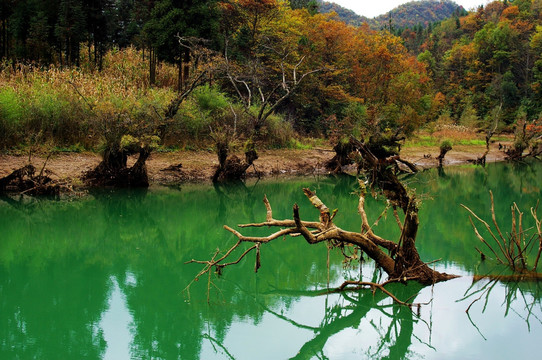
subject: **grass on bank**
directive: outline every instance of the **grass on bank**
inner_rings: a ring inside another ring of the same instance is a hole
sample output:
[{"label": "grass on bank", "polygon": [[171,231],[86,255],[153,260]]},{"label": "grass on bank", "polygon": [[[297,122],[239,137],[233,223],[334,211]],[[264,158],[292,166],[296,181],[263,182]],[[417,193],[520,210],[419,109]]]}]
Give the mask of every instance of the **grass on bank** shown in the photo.
[{"label": "grass on bank", "polygon": [[[448,140],[454,146],[462,145],[465,146],[485,146],[485,133],[477,131],[474,129],[456,125],[445,125],[433,132],[423,131],[416,133],[406,140],[405,147],[409,148],[418,147],[439,147],[443,140]],[[512,140],[512,136],[502,135],[494,135],[491,139],[492,142],[508,142]]]}]

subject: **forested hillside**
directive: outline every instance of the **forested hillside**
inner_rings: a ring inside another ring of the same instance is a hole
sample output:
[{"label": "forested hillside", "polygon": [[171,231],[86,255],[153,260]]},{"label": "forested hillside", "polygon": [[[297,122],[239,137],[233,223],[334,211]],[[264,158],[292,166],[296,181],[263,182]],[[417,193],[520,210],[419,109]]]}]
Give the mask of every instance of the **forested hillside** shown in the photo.
[{"label": "forested hillside", "polygon": [[357,14],[353,11],[349,9],[343,7],[333,2],[318,0],[318,8],[321,13],[328,13],[335,12],[339,17],[343,21],[348,24],[355,26],[359,26],[364,23],[369,21],[369,18]]},{"label": "forested hillside", "polygon": [[358,26],[365,22],[372,28],[376,30],[393,28],[400,29],[408,27],[412,28],[416,26],[426,27],[430,24],[435,23],[453,16],[462,14],[465,10],[453,1],[449,0],[427,0],[413,1],[403,4],[392,10],[386,13],[373,18],[369,18],[358,15],[352,11],[332,2],[320,1],[320,11],[323,13],[336,12],[340,19],[351,25]]},{"label": "forested hillside", "polygon": [[[7,148],[40,140],[62,145],[95,148],[110,134],[112,122],[120,134],[157,142],[164,146],[185,148],[202,147],[224,140],[258,141],[270,146],[302,146],[296,138],[306,135],[336,139],[374,133],[410,132],[422,128],[432,129],[436,123],[460,124],[474,128],[512,129],[515,123],[531,123],[539,118],[542,111],[542,41],[541,0],[494,1],[472,13],[455,11],[452,17],[427,27],[399,28],[373,30],[367,25],[351,26],[331,15],[318,13],[316,1],[248,0],[215,1],[141,0],[54,0],[50,1],[23,0],[1,2],[0,147]],[[452,2],[435,2],[443,9],[451,10]],[[406,12],[412,6],[403,6],[399,12]]]},{"label": "forested hillside", "polygon": [[430,24],[435,23],[448,18],[454,15],[461,15],[467,12],[453,1],[449,0],[422,0],[420,1],[414,1],[403,4],[385,14],[378,16],[367,21],[371,27],[379,29],[392,27],[401,28],[419,26],[426,27]]},{"label": "forested hillside", "polygon": [[431,32],[415,32],[408,30],[403,31],[401,37],[413,53],[419,54],[417,58],[425,64],[429,74],[432,78],[435,91],[434,102],[442,102],[444,110],[440,116],[450,117],[456,122],[469,126],[489,126],[497,121],[499,126],[538,119],[542,110],[542,26],[541,18],[542,2],[538,0],[522,0],[506,1],[492,2],[465,16],[449,18],[434,27]]},{"label": "forested hillside", "polygon": [[409,54],[399,38],[387,32],[377,32],[365,27],[355,28],[313,10],[311,2],[298,2],[294,5],[280,0],[237,0],[225,2],[213,1],[133,0],[101,1],[61,0],[46,2],[28,0],[15,2],[3,10],[2,64],[2,87],[0,91],[0,132],[3,147],[31,141],[33,136],[64,144],[82,143],[85,147],[97,145],[104,136],[112,136],[109,123],[115,124],[115,134],[128,134],[140,140],[144,133],[158,137],[160,142],[169,146],[189,147],[220,141],[218,134],[235,139],[252,139],[273,146],[291,146],[295,133],[337,137],[360,133],[362,127],[390,131],[401,126],[410,131],[426,121],[430,104],[430,82],[423,65]]}]

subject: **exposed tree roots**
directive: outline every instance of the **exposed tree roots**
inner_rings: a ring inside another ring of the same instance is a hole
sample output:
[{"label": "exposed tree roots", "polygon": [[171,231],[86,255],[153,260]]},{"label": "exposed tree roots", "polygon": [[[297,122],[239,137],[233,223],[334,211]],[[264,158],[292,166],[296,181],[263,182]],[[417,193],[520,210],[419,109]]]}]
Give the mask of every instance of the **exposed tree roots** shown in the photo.
[{"label": "exposed tree roots", "polygon": [[348,142],[340,141],[333,147],[335,154],[333,158],[329,160],[325,163],[325,168],[329,171],[336,174],[343,172],[342,167],[352,164],[355,160],[350,156],[355,150],[355,145],[351,138]]},{"label": "exposed tree roots", "polygon": [[213,183],[236,181],[244,179],[246,175],[246,171],[253,165],[254,161],[258,159],[257,153],[253,147],[249,148],[245,153],[245,157],[244,161],[235,155],[228,156],[229,148],[227,144],[223,143],[217,143],[217,152],[219,163],[212,178]]}]

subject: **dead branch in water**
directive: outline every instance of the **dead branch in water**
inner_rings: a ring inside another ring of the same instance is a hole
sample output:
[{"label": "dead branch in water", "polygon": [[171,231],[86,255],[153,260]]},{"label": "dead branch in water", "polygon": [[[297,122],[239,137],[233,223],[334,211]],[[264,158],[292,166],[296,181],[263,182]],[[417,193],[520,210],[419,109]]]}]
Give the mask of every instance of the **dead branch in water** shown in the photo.
[{"label": "dead branch in water", "polygon": [[[240,228],[255,227],[274,227],[280,229],[266,236],[247,236],[226,225],[225,229],[237,237],[238,241],[220,257],[218,250],[210,260],[197,260],[193,259],[187,262],[205,265],[186,289],[200,277],[213,271],[220,275],[226,267],[237,264],[251,253],[256,253],[255,266],[255,272],[261,267],[260,250],[262,245],[283,237],[287,235],[294,236],[301,236],[310,244],[327,243],[342,250],[347,247],[358,248],[374,260],[389,276],[390,280],[403,282],[414,280],[424,284],[429,284],[450,279],[456,276],[438,272],[428,267],[426,263],[422,262],[412,242],[413,229],[417,224],[417,208],[409,207],[405,220],[402,225],[403,231],[398,243],[382,238],[374,233],[369,224],[365,209],[365,189],[361,181],[362,190],[359,196],[358,210],[362,223],[362,232],[350,232],[337,227],[333,222],[333,214],[320,198],[311,189],[303,189],[305,195],[309,201],[319,212],[319,221],[307,221],[301,220],[299,207],[296,203],[293,207],[293,219],[278,220],[273,218],[273,211],[266,196],[263,200],[266,210],[266,221],[259,223],[245,224],[239,225]],[[344,291],[352,289],[347,285],[368,286],[373,289],[377,288],[389,294],[382,284],[359,282],[346,282],[334,291]],[[234,255],[244,242],[253,244],[238,255]],[[393,296],[391,296],[397,303],[406,304]]]},{"label": "dead branch in water", "polygon": [[[310,244],[326,243],[328,247],[333,247],[340,250],[347,263],[360,258],[359,252],[364,253],[375,261],[376,265],[388,275],[390,281],[408,282],[413,280],[425,285],[447,280],[457,276],[436,271],[421,260],[415,244],[419,225],[418,210],[418,202],[414,195],[408,191],[397,177],[397,154],[391,154],[382,147],[382,143],[377,138],[376,143],[366,143],[351,137],[349,142],[356,152],[358,169],[364,172],[372,192],[378,191],[386,197],[387,201],[386,209],[393,208],[395,218],[401,230],[400,238],[395,242],[378,236],[371,227],[365,209],[365,197],[367,192],[364,181],[359,181],[360,189],[358,207],[361,223],[361,232],[346,231],[336,226],[333,221],[336,211],[331,212],[326,204],[311,189],[302,189],[309,202],[319,211],[319,221],[304,221],[300,215],[300,206],[293,204],[293,219],[278,220],[274,219],[272,209],[266,196],[263,201],[266,209],[265,222],[239,225],[240,228],[255,227],[272,227],[280,229],[266,236],[247,236],[227,226],[223,227],[237,237],[238,242],[219,257],[218,252],[209,260],[192,260],[187,262],[201,264],[205,266],[187,287],[188,291],[191,284],[204,274],[210,274],[213,269],[219,276],[225,267],[237,264],[250,253],[256,253],[255,272],[261,266],[260,251],[261,246],[284,236],[302,237]],[[243,243],[252,243],[250,247],[241,251],[241,255],[234,255]],[[387,140],[386,144],[401,141],[400,135]],[[398,208],[405,214],[402,222],[397,212]],[[345,286],[335,290],[344,291],[349,287]],[[235,262],[228,259],[237,256]],[[387,282],[375,288],[383,287]],[[360,282],[358,286],[367,285]],[[209,279],[208,290],[211,284]]]},{"label": "dead branch in water", "polygon": [[[493,224],[493,228],[466,206],[461,204],[470,214],[469,218],[475,234],[478,239],[495,255],[496,260],[511,267],[515,271],[522,277],[532,277],[539,278],[539,275],[535,275],[542,250],[542,227],[537,215],[538,204],[530,209],[531,214],[535,222],[534,228],[529,229],[523,229],[523,214],[515,202],[511,207],[511,232],[504,237],[496,218],[493,193],[490,190],[490,208]],[[472,219],[472,217],[482,223],[493,240],[494,244],[490,244],[480,233]],[[535,242],[538,240],[538,246],[537,255],[531,268],[528,263],[527,255]],[[482,251],[477,250],[484,257],[486,256]],[[529,232],[534,229],[534,232]]]}]

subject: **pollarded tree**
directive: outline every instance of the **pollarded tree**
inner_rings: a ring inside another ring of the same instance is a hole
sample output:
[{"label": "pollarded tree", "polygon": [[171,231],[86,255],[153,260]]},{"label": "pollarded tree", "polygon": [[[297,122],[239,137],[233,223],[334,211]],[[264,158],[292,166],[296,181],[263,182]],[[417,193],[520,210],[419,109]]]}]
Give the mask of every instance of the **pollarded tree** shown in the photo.
[{"label": "pollarded tree", "polygon": [[[200,39],[188,39],[177,36],[178,47],[189,48],[195,59],[192,64],[192,69],[190,81],[186,89],[175,96],[162,114],[155,109],[144,116],[133,118],[122,112],[101,120],[102,124],[102,135],[105,141],[105,147],[102,154],[102,160],[97,167],[84,175],[84,180],[95,185],[126,187],[145,187],[149,186],[145,162],[163,135],[163,131],[173,120],[181,105],[197,86],[209,78],[210,74],[214,73],[213,67],[216,63],[213,59],[213,52],[201,46],[193,45]],[[127,157],[134,154],[139,154],[137,161],[131,168],[127,168]]]}]

